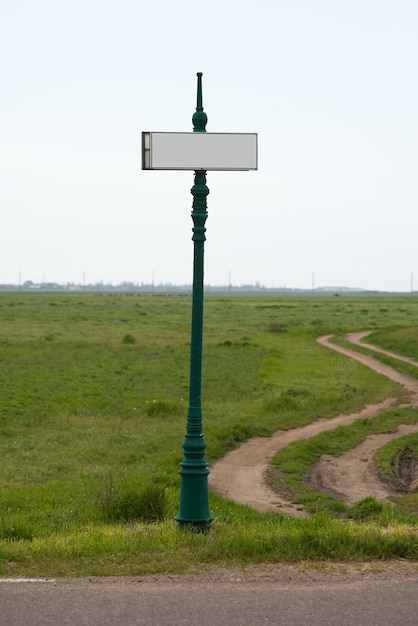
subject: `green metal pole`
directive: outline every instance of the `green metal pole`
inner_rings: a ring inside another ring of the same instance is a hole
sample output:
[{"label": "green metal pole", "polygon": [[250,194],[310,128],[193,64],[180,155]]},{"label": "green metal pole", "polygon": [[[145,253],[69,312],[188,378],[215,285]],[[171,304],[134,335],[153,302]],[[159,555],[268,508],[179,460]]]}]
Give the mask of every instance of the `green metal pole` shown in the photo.
[{"label": "green metal pole", "polygon": [[[204,288],[204,260],[205,224],[207,217],[207,205],[206,198],[209,192],[206,182],[206,170],[195,171],[194,185],[191,190],[193,197],[192,211],[194,251],[190,366],[189,403],[187,417],[185,438],[183,444],[184,458],[180,465],[180,510],[175,518],[181,528],[190,528],[200,531],[208,531],[213,518],[209,509],[208,477],[209,471],[205,456],[206,443],[203,437],[202,424],[201,390],[202,370],[203,314]],[[207,117],[203,110],[202,101],[202,73],[197,73],[197,107],[192,119],[194,132],[205,132]]]}]

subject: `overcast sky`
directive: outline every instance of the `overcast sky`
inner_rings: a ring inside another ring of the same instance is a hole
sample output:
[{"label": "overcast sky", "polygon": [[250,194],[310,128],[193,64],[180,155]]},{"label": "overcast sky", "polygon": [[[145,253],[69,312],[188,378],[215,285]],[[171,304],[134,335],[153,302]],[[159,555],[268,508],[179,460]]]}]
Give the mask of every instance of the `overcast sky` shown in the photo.
[{"label": "overcast sky", "polygon": [[193,172],[143,172],[140,168],[140,134],[142,130],[190,132],[196,103],[196,72],[203,72],[203,104],[209,119],[207,132],[258,132],[260,169],[254,172],[209,172],[205,282],[214,285],[260,283],[268,287],[344,286],[395,291],[418,289],[418,35],[418,4],[417,0],[211,0],[207,2],[160,0],[0,0],[0,194],[1,210],[0,283],[36,282],[191,283],[193,254],[191,213]]}]

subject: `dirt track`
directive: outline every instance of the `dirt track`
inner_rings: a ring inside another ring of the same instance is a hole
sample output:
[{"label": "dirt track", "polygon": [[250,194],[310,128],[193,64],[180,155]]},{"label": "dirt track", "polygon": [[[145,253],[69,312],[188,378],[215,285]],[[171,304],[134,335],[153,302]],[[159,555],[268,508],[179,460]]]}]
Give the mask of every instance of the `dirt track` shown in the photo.
[{"label": "dirt track", "polygon": [[[251,506],[261,511],[276,510],[288,515],[305,516],[305,512],[274,491],[267,485],[266,476],[270,461],[277,451],[291,442],[312,437],[318,433],[351,423],[360,418],[371,418],[390,408],[395,403],[391,397],[378,404],[367,406],[359,412],[351,414],[343,414],[331,419],[320,419],[305,427],[284,431],[276,431],[270,438],[258,437],[251,439],[215,463],[209,476],[209,486],[215,492],[234,501]],[[393,493],[388,486],[379,480],[374,469],[372,458],[375,451],[390,440],[411,432],[418,432],[418,424],[410,426],[401,426],[396,433],[388,435],[374,435],[369,437],[359,446],[338,457],[324,455],[311,471],[309,478],[312,485],[320,491],[328,493],[350,504],[367,496],[374,496],[380,500],[387,500]],[[408,406],[418,407],[418,379],[401,373],[372,357],[330,342],[331,335],[317,339],[322,344],[360,362],[401,385],[409,392]],[[418,363],[408,358],[384,351],[361,341],[369,332],[347,334],[348,341],[410,363],[418,367]]]}]

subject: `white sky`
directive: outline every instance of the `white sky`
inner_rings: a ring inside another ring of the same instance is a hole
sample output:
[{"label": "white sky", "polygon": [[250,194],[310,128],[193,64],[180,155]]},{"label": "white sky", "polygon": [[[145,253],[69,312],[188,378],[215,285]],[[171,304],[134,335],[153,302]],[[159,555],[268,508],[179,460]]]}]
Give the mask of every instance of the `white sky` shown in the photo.
[{"label": "white sky", "polygon": [[418,4],[417,0],[211,0],[203,4],[192,0],[36,0],[0,0],[0,197],[1,207],[0,283],[32,281],[84,282],[191,283],[193,250],[191,235],[192,172],[143,172],[140,168],[140,131],[191,131],[196,101],[196,72],[203,71],[203,104],[209,119],[207,132],[257,132],[259,136],[259,170],[255,172],[208,172],[209,195],[204,279],[209,284],[247,283],[306,288],[334,285],[409,292],[414,274],[418,285],[417,233],[418,229]]}]

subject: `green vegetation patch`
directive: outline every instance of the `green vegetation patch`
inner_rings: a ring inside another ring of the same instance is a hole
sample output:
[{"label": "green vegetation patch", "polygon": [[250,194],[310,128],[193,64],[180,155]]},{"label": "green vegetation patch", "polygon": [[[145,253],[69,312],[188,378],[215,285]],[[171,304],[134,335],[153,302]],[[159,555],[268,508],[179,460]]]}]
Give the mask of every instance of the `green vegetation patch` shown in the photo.
[{"label": "green vegetation patch", "polygon": [[386,328],[383,330],[377,330],[365,340],[370,341],[375,344],[384,349],[406,357],[410,357],[417,361],[418,361],[418,327],[415,325],[408,326],[406,329],[404,325]]},{"label": "green vegetation patch", "polygon": [[[179,532],[172,518],[178,512],[179,476],[188,400],[191,302],[190,295],[0,293],[0,525],[0,573],[11,575],[81,575],[191,571],[198,566],[299,559],[416,558],[416,544],[406,521],[381,528],[375,518],[357,523],[338,520],[339,512],[302,521],[261,514],[211,495],[212,512],[216,519],[208,537]],[[383,343],[387,327],[398,348],[401,334],[393,329],[409,329],[418,307],[414,298],[332,297],[256,293],[248,295],[207,295],[205,306],[202,395],[203,420],[208,462],[212,462],[249,437],[302,426],[318,418],[354,411],[389,397],[403,397],[398,386],[357,363],[316,343],[317,335],[367,329],[379,331]],[[328,446],[339,447],[338,432]]]},{"label": "green vegetation patch", "polygon": [[368,561],[378,559],[385,560],[397,558],[418,560],[418,537],[411,526],[394,523],[383,531],[375,522],[343,522],[326,515],[317,515],[308,519],[290,519],[279,516],[253,515],[238,509],[236,517],[242,517],[240,521],[217,521],[209,534],[200,534],[176,529],[170,520],[152,525],[137,524],[123,525],[93,525],[47,538],[35,538],[29,542],[22,539],[3,542],[1,550],[0,575],[35,576],[139,575],[155,573],[201,573],[214,566],[244,566],[251,563],[346,561]]}]

